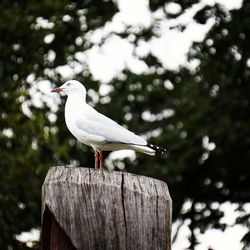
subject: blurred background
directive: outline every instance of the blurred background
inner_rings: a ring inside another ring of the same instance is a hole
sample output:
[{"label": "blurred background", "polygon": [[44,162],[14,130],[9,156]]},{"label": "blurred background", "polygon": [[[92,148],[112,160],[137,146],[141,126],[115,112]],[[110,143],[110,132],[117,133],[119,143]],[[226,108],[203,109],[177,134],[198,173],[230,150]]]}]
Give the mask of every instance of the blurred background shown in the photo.
[{"label": "blurred background", "polygon": [[36,249],[39,245],[40,211],[40,191],[46,174],[50,166],[64,164],[79,164],[84,167],[92,167],[94,162],[91,149],[76,142],[65,126],[63,105],[66,99],[50,92],[51,88],[59,85],[69,79],[76,79],[82,82],[88,90],[88,103],[101,112],[146,138],[151,142],[167,148],[167,155],[151,157],[127,151],[106,154],[105,165],[111,169],[127,171],[160,179],[168,183],[173,202],[173,250],[192,249],[200,250],[207,249],[249,249],[250,245],[250,139],[250,109],[249,105],[250,91],[250,2],[246,0],[170,0],[88,0],[84,1],[56,0],[33,1],[1,0],[0,5],[0,220],[0,249]]}]

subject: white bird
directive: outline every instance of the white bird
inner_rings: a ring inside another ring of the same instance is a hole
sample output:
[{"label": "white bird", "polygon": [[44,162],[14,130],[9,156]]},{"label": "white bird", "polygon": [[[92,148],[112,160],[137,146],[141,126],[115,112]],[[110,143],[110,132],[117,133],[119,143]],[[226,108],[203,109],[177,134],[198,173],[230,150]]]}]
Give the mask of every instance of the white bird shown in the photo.
[{"label": "white bird", "polygon": [[98,112],[86,103],[86,89],[79,81],[71,80],[66,82],[58,88],[52,89],[52,92],[60,92],[68,95],[65,107],[65,118],[66,124],[69,130],[80,142],[92,147],[94,149],[95,161],[95,169],[98,169],[98,158],[99,160],[99,167],[101,171],[103,168],[103,160],[102,151],[111,151],[125,149],[129,149],[150,155],[155,155],[155,153],[163,153],[167,150],[151,144],[148,144],[146,140],[123,127],[114,121]]}]

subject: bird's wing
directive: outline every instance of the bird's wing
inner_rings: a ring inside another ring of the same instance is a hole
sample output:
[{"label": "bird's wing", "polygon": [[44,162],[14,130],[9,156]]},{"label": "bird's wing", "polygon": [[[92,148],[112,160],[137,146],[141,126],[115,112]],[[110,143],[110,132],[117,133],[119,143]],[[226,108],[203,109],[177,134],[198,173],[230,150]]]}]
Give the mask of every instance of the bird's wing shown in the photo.
[{"label": "bird's wing", "polygon": [[[105,143],[105,137],[103,137],[103,136],[91,133],[91,132],[87,127],[85,128],[80,128],[82,127],[77,125],[78,129],[79,129],[78,132],[78,139],[81,139],[79,140],[88,144],[101,144]],[[78,125],[78,122],[77,123]]]},{"label": "bird's wing", "polygon": [[90,120],[96,121],[103,124],[107,126],[112,126],[110,127],[115,128],[129,132],[133,134],[135,134],[134,133],[128,130],[117,123],[111,119],[104,115],[100,113],[93,108],[87,104],[86,105],[84,111],[84,116]]},{"label": "bird's wing", "polygon": [[102,116],[94,116],[96,117],[91,116],[79,118],[76,122],[77,127],[84,133],[86,133],[89,135],[104,138],[100,143],[123,143],[130,144],[143,145],[147,145],[147,143],[144,139],[139,136],[138,136],[126,129],[122,127],[110,119],[100,114]]}]

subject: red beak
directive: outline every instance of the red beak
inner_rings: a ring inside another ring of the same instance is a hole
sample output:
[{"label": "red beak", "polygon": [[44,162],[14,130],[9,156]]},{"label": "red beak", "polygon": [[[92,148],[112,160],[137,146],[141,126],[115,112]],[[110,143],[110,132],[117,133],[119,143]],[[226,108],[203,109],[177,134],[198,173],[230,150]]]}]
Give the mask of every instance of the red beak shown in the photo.
[{"label": "red beak", "polygon": [[64,89],[60,88],[55,88],[50,91],[52,92],[60,92]]}]

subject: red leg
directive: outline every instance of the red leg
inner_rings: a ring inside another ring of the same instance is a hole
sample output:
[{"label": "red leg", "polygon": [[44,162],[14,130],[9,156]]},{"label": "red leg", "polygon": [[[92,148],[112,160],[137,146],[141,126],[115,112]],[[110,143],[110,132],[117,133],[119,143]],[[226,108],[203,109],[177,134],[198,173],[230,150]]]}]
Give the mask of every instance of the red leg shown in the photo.
[{"label": "red leg", "polygon": [[103,171],[103,158],[102,151],[100,151],[99,154],[100,166],[100,170]]},{"label": "red leg", "polygon": [[95,170],[98,170],[98,151],[95,150],[94,154],[95,158]]}]

